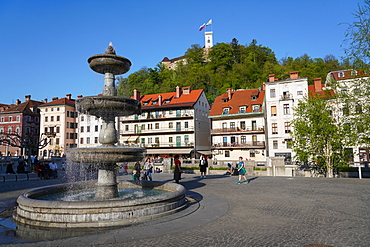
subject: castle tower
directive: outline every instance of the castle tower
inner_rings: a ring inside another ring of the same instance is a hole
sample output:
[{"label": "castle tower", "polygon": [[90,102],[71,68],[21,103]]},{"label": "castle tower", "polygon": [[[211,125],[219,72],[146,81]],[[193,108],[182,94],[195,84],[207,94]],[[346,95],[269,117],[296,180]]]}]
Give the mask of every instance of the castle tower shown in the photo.
[{"label": "castle tower", "polygon": [[205,34],[205,48],[212,48],[213,46],[213,32],[211,31],[206,31]]}]

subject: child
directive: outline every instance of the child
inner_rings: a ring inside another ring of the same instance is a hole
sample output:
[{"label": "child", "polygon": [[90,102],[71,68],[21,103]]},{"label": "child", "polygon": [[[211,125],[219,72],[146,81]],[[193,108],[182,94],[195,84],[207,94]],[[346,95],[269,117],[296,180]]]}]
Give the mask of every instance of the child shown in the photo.
[{"label": "child", "polygon": [[136,170],[133,170],[132,179],[133,180],[139,180],[139,175],[138,175]]},{"label": "child", "polygon": [[242,183],[241,179],[243,176],[244,180],[243,183],[249,183],[249,182],[245,175],[246,174],[246,170],[244,166],[243,157],[239,157],[239,162],[237,168],[237,169],[239,173],[239,181],[235,183],[237,184],[241,184]]}]

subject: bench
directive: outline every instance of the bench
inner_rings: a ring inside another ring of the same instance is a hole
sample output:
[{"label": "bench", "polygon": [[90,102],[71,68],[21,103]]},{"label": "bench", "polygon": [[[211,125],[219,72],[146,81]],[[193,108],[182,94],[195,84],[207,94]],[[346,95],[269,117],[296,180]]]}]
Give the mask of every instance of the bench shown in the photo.
[{"label": "bench", "polygon": [[37,180],[38,178],[38,174],[34,173],[23,173],[19,174],[1,174],[0,177],[0,181],[4,182],[15,181],[20,181],[33,180]]}]

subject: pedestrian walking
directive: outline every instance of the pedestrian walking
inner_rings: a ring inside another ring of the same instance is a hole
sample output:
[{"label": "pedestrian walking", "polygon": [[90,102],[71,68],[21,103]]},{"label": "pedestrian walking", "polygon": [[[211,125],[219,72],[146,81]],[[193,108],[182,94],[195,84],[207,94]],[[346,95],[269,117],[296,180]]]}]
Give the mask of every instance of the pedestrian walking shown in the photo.
[{"label": "pedestrian walking", "polygon": [[140,165],[141,161],[137,161],[134,166],[134,170],[136,171],[136,174],[140,180],[141,163]]},{"label": "pedestrian walking", "polygon": [[181,178],[181,163],[179,159],[179,155],[175,155],[174,158],[174,181],[175,179],[176,183],[179,183],[179,181]]},{"label": "pedestrian walking", "polygon": [[208,164],[207,160],[203,154],[202,154],[200,158],[200,164],[199,162],[201,178],[206,178],[206,173],[208,165]]},{"label": "pedestrian walking", "polygon": [[55,160],[51,160],[53,161],[50,163],[49,162],[49,167],[51,171],[51,175],[54,179],[58,177],[57,171],[58,167],[56,163],[55,164]]},{"label": "pedestrian walking", "polygon": [[[239,181],[235,183],[238,184],[245,183],[249,183],[249,181],[246,177],[246,171],[243,160],[243,157],[239,157],[239,161],[238,164],[237,169],[239,173]],[[243,183],[242,180],[242,176],[244,179]]]},{"label": "pedestrian walking", "polygon": [[144,172],[146,176],[147,179],[145,180],[149,179],[151,182],[152,180],[153,164],[152,163],[149,157],[148,157],[145,162],[144,165]]}]

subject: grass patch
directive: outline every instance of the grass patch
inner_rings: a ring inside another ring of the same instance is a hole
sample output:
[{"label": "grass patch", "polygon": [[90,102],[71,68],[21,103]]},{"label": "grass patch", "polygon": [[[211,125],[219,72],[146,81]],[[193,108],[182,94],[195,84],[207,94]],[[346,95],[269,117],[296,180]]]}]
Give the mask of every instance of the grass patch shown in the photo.
[{"label": "grass patch", "polygon": [[227,167],[215,167],[211,166],[210,165],[209,170],[227,170]]},{"label": "grass patch", "polygon": [[253,170],[258,171],[267,171],[267,168],[264,168],[254,167]]}]

